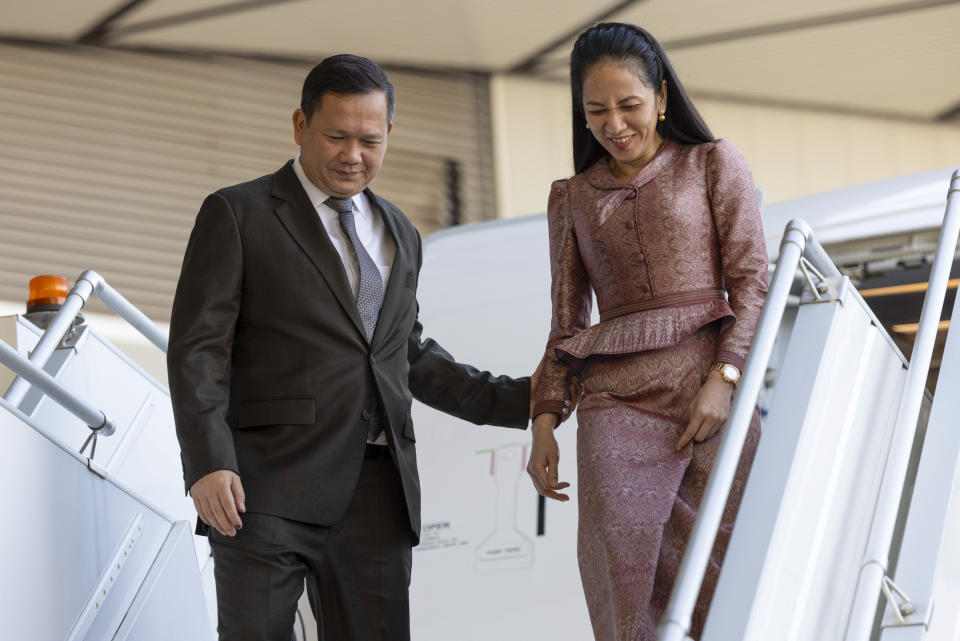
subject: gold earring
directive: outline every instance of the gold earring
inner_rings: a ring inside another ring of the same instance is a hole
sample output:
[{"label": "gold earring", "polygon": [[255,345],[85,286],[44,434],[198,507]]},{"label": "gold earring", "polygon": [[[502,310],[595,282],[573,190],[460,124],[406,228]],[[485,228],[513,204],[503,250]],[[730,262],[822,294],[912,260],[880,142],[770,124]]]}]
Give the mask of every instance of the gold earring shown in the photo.
[{"label": "gold earring", "polygon": [[666,119],[665,113],[664,111],[660,111],[657,118],[659,122],[664,122]]},{"label": "gold earring", "polygon": [[590,127],[589,123],[586,123],[585,125],[586,129],[590,130]]}]

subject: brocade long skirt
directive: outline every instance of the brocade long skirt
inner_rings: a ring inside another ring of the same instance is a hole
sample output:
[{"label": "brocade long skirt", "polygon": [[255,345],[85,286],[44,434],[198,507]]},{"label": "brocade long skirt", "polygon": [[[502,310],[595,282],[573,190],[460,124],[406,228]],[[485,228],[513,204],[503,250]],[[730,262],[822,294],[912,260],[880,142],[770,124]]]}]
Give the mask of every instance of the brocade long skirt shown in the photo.
[{"label": "brocade long skirt", "polygon": [[[704,442],[692,442],[677,453],[676,444],[687,424],[690,408],[714,361],[718,337],[718,323],[710,323],[674,346],[627,355],[591,357],[583,376],[585,395],[579,407],[577,443],[579,518],[577,559],[596,641],[652,641],[670,595],[678,569],[717,452],[723,430]],[[755,412],[693,617],[692,637],[699,640],[760,433],[759,412]]]}]

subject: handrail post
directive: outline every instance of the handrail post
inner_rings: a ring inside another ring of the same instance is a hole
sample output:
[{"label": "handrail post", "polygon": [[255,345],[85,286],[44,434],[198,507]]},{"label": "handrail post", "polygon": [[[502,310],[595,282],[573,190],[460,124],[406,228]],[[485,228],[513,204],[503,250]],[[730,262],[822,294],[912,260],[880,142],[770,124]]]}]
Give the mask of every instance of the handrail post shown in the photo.
[{"label": "handrail post", "polygon": [[[94,290],[93,284],[80,277],[70,291],[65,301],[51,323],[46,329],[29,356],[29,361],[38,367],[43,368],[56,349],[63,337],[71,328],[77,316],[83,308]],[[22,376],[18,375],[5,393],[4,399],[17,408],[23,400],[30,388],[30,382]]]},{"label": "handrail post", "polygon": [[696,520],[686,547],[669,603],[660,624],[659,641],[684,641],[688,635],[692,616],[718,528],[722,521],[724,507],[733,481],[750,424],[798,265],[808,246],[813,244],[811,228],[803,220],[793,220],[787,225],[780,247],[780,255],[745,366],[744,375],[735,398],[715,463],[710,475]]},{"label": "handrail post", "polygon": [[[113,288],[94,270],[86,270],[80,275],[57,314],[32,351],[29,358],[30,362],[41,368],[45,366],[62,339],[74,324],[76,318],[91,296],[96,295],[111,309],[129,323],[162,351],[167,352],[168,337],[144,314]],[[3,398],[12,405],[18,407],[30,389],[30,383],[19,375],[12,383]]]},{"label": "handrail post", "polygon": [[845,636],[846,641],[858,641],[869,637],[873,627],[882,583],[888,569],[890,545],[892,541],[924,391],[952,265],[960,232],[960,169],[952,174],[943,223],[903,390],[892,439],[856,590],[852,609]]}]

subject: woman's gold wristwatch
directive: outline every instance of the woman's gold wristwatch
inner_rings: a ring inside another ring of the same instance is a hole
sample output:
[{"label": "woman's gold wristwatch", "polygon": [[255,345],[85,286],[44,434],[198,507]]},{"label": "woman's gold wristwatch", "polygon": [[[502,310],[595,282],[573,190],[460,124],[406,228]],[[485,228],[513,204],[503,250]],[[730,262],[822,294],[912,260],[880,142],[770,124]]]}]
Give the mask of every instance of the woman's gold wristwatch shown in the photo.
[{"label": "woman's gold wristwatch", "polygon": [[739,384],[741,377],[741,373],[739,368],[731,364],[719,362],[715,362],[710,369],[718,371],[725,382],[730,383],[735,387]]}]

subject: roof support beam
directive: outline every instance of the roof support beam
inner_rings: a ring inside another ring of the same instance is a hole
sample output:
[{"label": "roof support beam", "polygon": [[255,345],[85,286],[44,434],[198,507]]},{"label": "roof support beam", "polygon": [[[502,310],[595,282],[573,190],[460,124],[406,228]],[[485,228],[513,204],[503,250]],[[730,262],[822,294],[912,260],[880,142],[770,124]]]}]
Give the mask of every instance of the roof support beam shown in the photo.
[{"label": "roof support beam", "polygon": [[96,44],[103,41],[106,37],[112,24],[136,8],[149,0],[126,0],[120,4],[117,8],[107,15],[76,38],[77,42],[83,44]]},{"label": "roof support beam", "polygon": [[[663,48],[669,53],[679,50],[736,41],[740,40],[841,24],[959,4],[960,0],[916,0],[901,3],[787,21],[683,38],[661,41]],[[564,39],[552,44],[554,49],[568,43],[573,36],[568,36]],[[559,68],[562,64],[553,60],[546,70]],[[543,50],[536,55],[544,59],[551,51]],[[537,72],[535,68],[520,70],[518,66],[514,71]],[[538,64],[541,69],[544,65]]]},{"label": "roof support beam", "polygon": [[663,43],[664,49],[671,51],[764,36],[853,22],[957,4],[959,0],[921,0],[832,14],[770,24],[667,41]]},{"label": "roof support beam", "polygon": [[935,120],[939,122],[947,122],[953,120],[960,120],[960,103],[957,103],[956,105],[944,111],[936,116]]},{"label": "roof support beam", "polygon": [[[293,2],[300,2],[304,0],[242,0],[234,2],[229,2],[221,5],[174,14],[168,16],[147,20],[107,30],[100,41],[134,34],[146,32],[232,14]],[[132,4],[145,0],[131,0]]]},{"label": "roof support beam", "polygon": [[558,48],[566,44],[585,30],[590,27],[628,9],[633,5],[644,0],[621,0],[620,2],[592,18],[586,23],[582,24],[558,37],[510,69],[510,73],[527,74],[536,73],[542,63],[543,59]]}]

